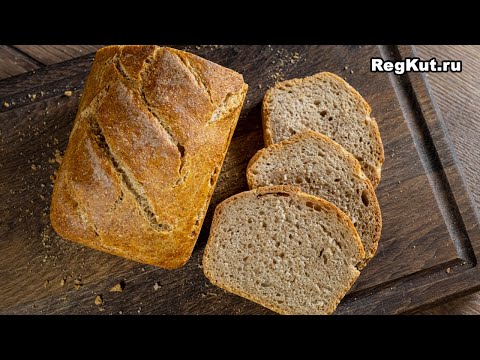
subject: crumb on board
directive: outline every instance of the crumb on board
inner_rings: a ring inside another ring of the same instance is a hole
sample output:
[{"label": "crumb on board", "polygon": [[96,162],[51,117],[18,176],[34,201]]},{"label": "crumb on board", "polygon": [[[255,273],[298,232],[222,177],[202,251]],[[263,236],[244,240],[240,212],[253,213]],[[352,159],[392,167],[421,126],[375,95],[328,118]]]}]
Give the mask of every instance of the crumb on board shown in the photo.
[{"label": "crumb on board", "polygon": [[5,108],[9,108],[10,106],[11,105],[7,102],[4,102],[3,105]]},{"label": "crumb on board", "polygon": [[74,286],[75,290],[79,290],[83,284],[81,280],[80,279],[76,279],[75,281],[74,279]]},{"label": "crumb on board", "polygon": [[31,168],[33,171],[37,171],[40,167],[40,165],[33,164],[32,163]]},{"label": "crumb on board", "polygon": [[63,287],[64,287],[66,282],[66,278],[62,278],[60,282],[60,286]]},{"label": "crumb on board", "polygon": [[44,288],[47,288],[49,284],[49,280],[45,280],[45,281],[43,285]]},{"label": "crumb on board", "polygon": [[72,91],[68,90],[64,92],[64,95],[68,97],[71,97],[73,93]]},{"label": "crumb on board", "polygon": [[446,273],[449,274],[450,274],[452,270],[451,269],[449,266],[446,270]]},{"label": "crumb on board", "polygon": [[124,290],[125,284],[124,282],[120,282],[113,286],[110,290],[110,292],[122,292]]},{"label": "crumb on board", "polygon": [[101,295],[97,295],[94,302],[96,304],[94,305],[100,306],[104,304],[104,303],[103,299]]},{"label": "crumb on board", "polygon": [[54,184],[56,180],[57,173],[56,169],[53,174],[49,177],[52,184]]},{"label": "crumb on board", "polygon": [[54,156],[48,160],[50,164],[52,164],[56,163],[61,164],[63,160],[63,156],[60,150],[59,149],[55,149],[53,156],[54,154]]},{"label": "crumb on board", "polygon": [[[270,80],[276,83],[284,80],[284,73],[287,68],[285,67],[290,64],[293,65],[300,61],[301,55],[297,52],[291,52],[286,49],[282,48],[278,48],[276,51],[276,56],[275,60],[272,60],[271,63],[273,67],[269,76]],[[275,50],[269,45],[270,50],[273,51]]]},{"label": "crumb on board", "polygon": [[161,287],[158,282],[155,282],[154,287],[153,285],[154,291],[155,291],[159,290]]}]

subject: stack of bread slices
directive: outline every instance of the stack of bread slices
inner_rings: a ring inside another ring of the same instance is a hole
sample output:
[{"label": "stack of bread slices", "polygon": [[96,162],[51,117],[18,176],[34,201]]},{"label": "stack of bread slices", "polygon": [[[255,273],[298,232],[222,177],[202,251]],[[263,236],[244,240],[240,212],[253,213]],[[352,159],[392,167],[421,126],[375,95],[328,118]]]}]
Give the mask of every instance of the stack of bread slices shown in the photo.
[{"label": "stack of bread slices", "polygon": [[374,256],[380,239],[382,223],[380,210],[375,191],[381,177],[381,169],[384,159],[383,147],[376,121],[370,117],[370,107],[357,91],[338,76],[324,72],[306,78],[285,81],[268,90],[264,98],[262,115],[266,148],[259,151],[251,160],[247,169],[247,180],[251,190],[229,198],[217,207],[203,261],[205,273],[212,283],[282,314],[331,314],[359,276],[360,272]]}]

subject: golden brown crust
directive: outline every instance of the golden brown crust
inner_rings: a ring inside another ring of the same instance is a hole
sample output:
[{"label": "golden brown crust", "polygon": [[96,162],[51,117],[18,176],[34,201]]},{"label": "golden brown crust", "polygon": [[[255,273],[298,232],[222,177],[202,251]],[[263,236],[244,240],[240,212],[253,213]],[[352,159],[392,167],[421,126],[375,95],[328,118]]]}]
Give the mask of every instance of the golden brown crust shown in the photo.
[{"label": "golden brown crust", "polygon": [[269,88],[271,89],[268,89],[264,96],[264,98],[262,102],[262,112],[261,110],[262,118],[262,123],[264,143],[265,147],[267,147],[273,144],[273,136],[270,129],[271,129],[271,123],[269,115],[269,112],[267,104],[271,102],[272,93],[274,88]]},{"label": "golden brown crust", "polygon": [[109,46],[98,51],[81,100],[74,126],[52,195],[51,220],[54,229],[63,237],[97,249],[145,263],[165,268],[178,268],[188,260],[195,244],[248,88],[240,74],[183,51],[155,46]]},{"label": "golden brown crust", "polygon": [[253,165],[261,158],[270,154],[275,151],[282,150],[285,146],[306,138],[315,138],[325,143],[329,146],[335,149],[335,151],[342,155],[343,159],[351,165],[354,169],[354,173],[358,179],[363,182],[366,187],[367,193],[367,197],[373,211],[373,215],[378,221],[378,226],[376,226],[372,235],[374,241],[366,251],[366,259],[359,265],[359,269],[364,268],[369,261],[373,258],[376,252],[381,235],[382,225],[382,221],[381,210],[375,193],[375,189],[368,178],[364,173],[358,161],[354,156],[344,149],[341,145],[324,135],[311,130],[308,130],[301,133],[296,134],[289,138],[279,143],[273,144],[266,148],[259,150],[252,158],[247,165],[246,176],[249,189],[253,189],[256,187],[252,170]]},{"label": "golden brown crust", "polygon": [[342,78],[332,73],[326,72],[321,72],[305,78],[293,79],[288,80],[278,83],[266,92],[262,105],[262,123],[264,134],[264,142],[266,147],[274,143],[273,138],[272,129],[268,104],[272,101],[272,97],[277,88],[282,87],[299,85],[313,78],[319,78],[328,77],[342,84],[355,98],[359,106],[363,108],[367,116],[366,120],[371,132],[374,137],[378,152],[378,166],[375,168],[369,167],[367,163],[363,163],[365,173],[369,178],[374,188],[377,187],[381,179],[381,169],[385,159],[384,156],[384,149],[379,130],[378,125],[374,118],[370,118],[371,110],[369,105],[356,89],[351,86]]},{"label": "golden brown crust", "polygon": [[[296,196],[306,203],[309,202],[336,213],[337,218],[354,234],[355,239],[355,243],[360,254],[361,259],[365,259],[365,252],[359,236],[350,218],[337,207],[326,200],[301,192],[298,187],[286,185],[279,185],[275,186],[262,187],[239,193],[225,200],[217,206],[215,210],[208,241],[204,251],[203,260],[203,267],[204,273],[211,283],[227,291],[245,298],[282,315],[294,315],[289,308],[280,306],[274,302],[270,302],[257,298],[251,294],[246,293],[239,289],[230,286],[217,280],[210,272],[205,260],[209,255],[209,250],[215,240],[215,231],[219,224],[219,219],[224,207],[242,197],[248,197],[253,194],[257,196],[272,194],[283,193],[292,196]],[[325,313],[325,315],[333,313],[341,299],[340,297]],[[349,289],[356,279],[356,277],[351,283]]]}]

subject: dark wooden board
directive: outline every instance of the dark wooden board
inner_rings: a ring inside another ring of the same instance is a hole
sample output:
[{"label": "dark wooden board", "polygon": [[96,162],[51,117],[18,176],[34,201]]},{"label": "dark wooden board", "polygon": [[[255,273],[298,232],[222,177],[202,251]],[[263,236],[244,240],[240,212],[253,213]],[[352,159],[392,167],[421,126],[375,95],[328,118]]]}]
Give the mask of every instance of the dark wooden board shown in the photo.
[{"label": "dark wooden board", "polygon": [[35,61],[45,65],[49,65],[91,53],[102,47],[101,45],[45,45],[41,46],[23,45],[15,45],[13,48],[29,57]]},{"label": "dark wooden board", "polygon": [[32,61],[14,49],[10,47],[4,45],[0,45],[0,79],[6,78],[12,76],[33,70],[39,67],[36,63]]},{"label": "dark wooden board", "polygon": [[[202,274],[201,259],[215,205],[229,196],[246,189],[245,168],[250,158],[263,146],[260,113],[260,103],[266,89],[277,80],[308,75],[320,71],[332,71],[346,78],[369,102],[378,121],[384,143],[386,159],[378,195],[382,209],[384,226],[378,254],[363,272],[357,283],[341,304],[336,313],[396,313],[412,311],[439,301],[480,288],[480,273],[476,264],[480,246],[479,226],[444,132],[443,124],[433,104],[423,77],[419,75],[396,76],[369,72],[369,59],[374,56],[396,59],[411,55],[413,50],[408,47],[334,46],[205,46],[187,48],[193,52],[243,73],[250,90],[212,201],[203,229],[192,257],[186,266],[176,271],[168,271],[146,266],[86,248],[57,237],[49,225],[48,214],[52,185],[50,177],[59,165],[53,161],[55,151],[63,151],[66,147],[84,81],[91,65],[92,55],[0,81],[0,313],[45,313],[52,314],[75,313],[107,314],[111,313],[202,314],[268,314],[268,310],[210,285]],[[124,292],[108,292],[118,282],[125,282]],[[93,304],[97,295],[103,295],[104,306]],[[63,96],[64,90],[73,90],[73,97]],[[2,107],[4,101],[12,105],[8,108]]]}]

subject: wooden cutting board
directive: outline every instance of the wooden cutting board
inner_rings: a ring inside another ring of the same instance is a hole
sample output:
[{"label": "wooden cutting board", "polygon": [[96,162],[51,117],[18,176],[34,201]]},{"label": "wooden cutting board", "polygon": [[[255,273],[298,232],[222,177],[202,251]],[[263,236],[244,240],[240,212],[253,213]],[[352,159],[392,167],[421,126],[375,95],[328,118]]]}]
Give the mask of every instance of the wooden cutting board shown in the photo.
[{"label": "wooden cutting board", "polygon": [[[207,217],[192,258],[183,269],[168,271],[143,265],[89,249],[62,239],[50,227],[48,214],[53,175],[58,166],[59,155],[66,147],[85,79],[91,66],[93,54],[0,82],[0,313],[29,314],[267,314],[271,312],[255,304],[210,285],[202,273],[201,258],[208,235],[213,210],[218,203],[230,196],[246,189],[245,169],[250,158],[263,146],[260,113],[261,100],[267,88],[279,80],[309,75],[321,71],[331,71],[343,77],[361,93],[371,105],[380,128],[385,148],[385,162],[382,181],[377,191],[382,210],[384,226],[378,252],[337,310],[338,314],[392,314],[412,311],[480,288],[480,272],[476,262],[480,252],[480,227],[450,148],[442,122],[433,103],[423,76],[416,74],[399,76],[369,71],[370,58],[379,56],[394,60],[415,55],[411,47],[339,46],[203,46],[186,48],[192,52],[242,73],[250,87],[246,102],[213,197]],[[109,291],[118,283],[124,288],[120,293]],[[103,305],[94,304],[98,294],[103,298]],[[72,96],[65,96],[64,91],[73,91]]]}]

